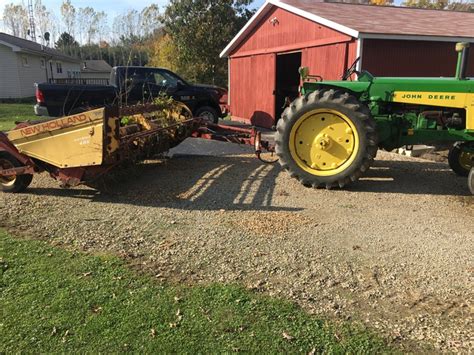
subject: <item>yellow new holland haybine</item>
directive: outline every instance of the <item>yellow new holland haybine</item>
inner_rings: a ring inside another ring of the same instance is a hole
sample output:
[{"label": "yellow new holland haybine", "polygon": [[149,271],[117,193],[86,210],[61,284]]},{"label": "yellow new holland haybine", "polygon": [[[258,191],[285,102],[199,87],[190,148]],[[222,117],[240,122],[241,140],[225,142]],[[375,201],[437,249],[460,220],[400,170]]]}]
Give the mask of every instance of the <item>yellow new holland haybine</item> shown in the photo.
[{"label": "yellow new holland haybine", "polygon": [[70,187],[82,184],[93,184],[108,171],[126,161],[138,161],[154,157],[170,149],[190,136],[268,147],[268,143],[260,141],[260,134],[253,129],[242,129],[205,122],[199,118],[193,118],[191,112],[184,104],[174,101],[171,106],[164,108],[159,105],[140,105],[126,108],[110,107],[100,108],[70,116],[39,122],[24,122],[19,124],[11,131],[4,133],[0,132],[0,187],[5,192],[20,192],[25,190],[32,181],[33,174],[46,171],[54,178],[60,181],[63,187]]}]

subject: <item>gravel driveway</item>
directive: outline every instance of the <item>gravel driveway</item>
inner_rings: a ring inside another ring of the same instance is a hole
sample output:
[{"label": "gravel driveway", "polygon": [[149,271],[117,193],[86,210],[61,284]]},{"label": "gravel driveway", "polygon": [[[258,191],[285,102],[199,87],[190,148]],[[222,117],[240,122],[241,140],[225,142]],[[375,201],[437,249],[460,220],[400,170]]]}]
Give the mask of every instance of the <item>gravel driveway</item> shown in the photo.
[{"label": "gravel driveway", "polygon": [[[306,189],[275,165],[263,165],[250,155],[214,156],[179,155],[179,151],[171,160],[147,162],[138,166],[125,177],[113,177],[107,195],[85,187],[68,190],[60,189],[57,183],[44,174],[36,177],[28,193],[15,195],[0,194],[0,225],[16,233],[50,240],[53,244],[93,251],[111,251],[129,258],[131,262],[153,273],[158,279],[188,283],[213,282],[237,282],[255,290],[295,300],[310,312],[341,320],[350,319],[362,321],[412,350],[430,346],[449,351],[474,351],[474,294],[473,287],[474,265],[474,198],[468,194],[466,179],[455,176],[445,164],[380,152],[373,167],[366,176],[346,191]],[[179,148],[186,153],[187,144]]]}]

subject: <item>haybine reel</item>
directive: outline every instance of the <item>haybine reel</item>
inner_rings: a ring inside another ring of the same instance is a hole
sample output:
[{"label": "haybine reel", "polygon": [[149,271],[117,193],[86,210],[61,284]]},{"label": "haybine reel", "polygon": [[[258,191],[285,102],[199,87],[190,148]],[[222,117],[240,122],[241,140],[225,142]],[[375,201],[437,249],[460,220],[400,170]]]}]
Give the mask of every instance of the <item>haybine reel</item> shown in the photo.
[{"label": "haybine reel", "polygon": [[268,142],[261,141],[259,132],[254,129],[247,129],[210,123],[200,118],[193,118],[190,110],[183,103],[173,102],[166,107],[152,104],[120,108],[116,107],[106,107],[56,119],[38,122],[21,122],[11,131],[4,133],[0,132],[0,187],[5,192],[22,192],[29,186],[35,173],[47,172],[55,179],[60,181],[62,187],[71,187],[83,184],[95,186],[98,180],[111,170],[125,162],[135,162],[153,158],[179,144],[188,137],[197,137],[251,145],[256,146],[256,153],[259,157],[262,148],[271,151]]}]

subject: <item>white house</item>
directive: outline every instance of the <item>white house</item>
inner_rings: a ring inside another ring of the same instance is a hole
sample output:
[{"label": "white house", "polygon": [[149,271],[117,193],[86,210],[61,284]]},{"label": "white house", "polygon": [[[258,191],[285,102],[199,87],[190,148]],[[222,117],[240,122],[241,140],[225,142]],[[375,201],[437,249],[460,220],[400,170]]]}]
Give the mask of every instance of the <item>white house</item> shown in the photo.
[{"label": "white house", "polygon": [[81,79],[88,79],[109,80],[112,68],[106,61],[102,60],[84,60],[81,69]]},{"label": "white house", "polygon": [[31,41],[0,32],[0,99],[33,97],[35,94],[35,89],[34,84],[59,79],[66,79],[72,75],[79,76],[81,68],[81,60],[66,55],[56,50]]}]

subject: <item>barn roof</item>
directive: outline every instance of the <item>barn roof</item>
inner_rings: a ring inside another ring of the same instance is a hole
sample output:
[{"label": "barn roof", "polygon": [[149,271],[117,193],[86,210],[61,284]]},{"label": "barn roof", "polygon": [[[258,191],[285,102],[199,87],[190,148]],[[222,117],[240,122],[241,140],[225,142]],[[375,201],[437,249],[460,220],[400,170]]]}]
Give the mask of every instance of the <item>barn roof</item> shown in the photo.
[{"label": "barn roof", "polygon": [[356,4],[313,1],[315,0],[267,0],[249,21],[221,53],[221,57],[228,56],[259,23],[262,18],[274,7],[278,7],[300,16],[356,38],[376,38],[439,41],[474,41],[474,13],[453,11],[421,9],[405,7],[364,5]]},{"label": "barn roof", "polygon": [[0,43],[10,47],[15,51],[27,52],[33,54],[44,56],[49,56],[66,61],[73,62],[80,62],[80,60],[76,58],[67,55],[55,49],[42,45],[38,43],[21,38],[10,35],[2,32],[0,32]]}]

